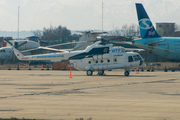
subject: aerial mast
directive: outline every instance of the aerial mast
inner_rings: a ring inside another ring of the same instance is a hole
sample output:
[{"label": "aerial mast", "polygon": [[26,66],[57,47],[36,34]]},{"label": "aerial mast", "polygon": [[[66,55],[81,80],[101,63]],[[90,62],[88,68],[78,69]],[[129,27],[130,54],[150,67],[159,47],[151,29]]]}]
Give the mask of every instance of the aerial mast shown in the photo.
[{"label": "aerial mast", "polygon": [[103,1],[102,3],[102,32],[103,30]]},{"label": "aerial mast", "polygon": [[18,6],[18,40],[19,38],[19,12],[20,6]]}]

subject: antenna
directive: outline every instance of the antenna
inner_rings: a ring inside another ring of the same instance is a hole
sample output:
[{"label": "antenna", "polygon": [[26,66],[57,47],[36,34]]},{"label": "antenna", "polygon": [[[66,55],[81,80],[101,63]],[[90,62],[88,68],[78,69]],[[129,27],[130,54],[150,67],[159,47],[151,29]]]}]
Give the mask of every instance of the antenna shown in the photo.
[{"label": "antenna", "polygon": [[113,22],[113,31],[114,29],[114,20]]},{"label": "antenna", "polygon": [[103,1],[102,3],[102,32],[103,30]]},{"label": "antenna", "polygon": [[18,40],[19,38],[19,12],[20,6],[18,6]]}]

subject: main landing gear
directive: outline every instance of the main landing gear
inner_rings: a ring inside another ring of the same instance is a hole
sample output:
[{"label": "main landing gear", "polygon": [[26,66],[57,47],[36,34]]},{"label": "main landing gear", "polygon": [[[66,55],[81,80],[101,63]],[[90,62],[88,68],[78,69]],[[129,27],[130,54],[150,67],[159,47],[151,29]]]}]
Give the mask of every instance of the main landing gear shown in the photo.
[{"label": "main landing gear", "polygon": [[125,70],[124,74],[125,76],[129,76],[129,70]]},{"label": "main landing gear", "polygon": [[[85,73],[89,76],[91,76],[93,73],[93,71],[91,70],[89,70]],[[104,74],[104,70],[99,70],[98,73],[99,75],[103,75]]]},{"label": "main landing gear", "polygon": [[[91,76],[93,73],[93,71],[91,70],[89,70],[85,73],[89,76]],[[129,76],[130,73],[129,70],[125,70],[124,74],[125,76]],[[98,73],[99,75],[103,75],[104,74],[104,70],[99,70]]]},{"label": "main landing gear", "polygon": [[93,71],[91,70],[89,70],[85,73],[89,76],[91,76],[93,73]]},{"label": "main landing gear", "polygon": [[98,73],[99,75],[103,75],[104,74],[104,70],[99,70]]}]

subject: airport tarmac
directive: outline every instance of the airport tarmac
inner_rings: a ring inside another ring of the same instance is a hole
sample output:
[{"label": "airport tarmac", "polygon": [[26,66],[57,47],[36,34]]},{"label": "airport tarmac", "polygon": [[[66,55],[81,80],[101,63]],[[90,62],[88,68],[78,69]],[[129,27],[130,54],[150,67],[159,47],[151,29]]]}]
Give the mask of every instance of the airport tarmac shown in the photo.
[{"label": "airport tarmac", "polygon": [[72,120],[83,118],[85,120],[176,120],[180,118],[180,72],[165,72],[161,71],[149,72],[131,72],[129,77],[124,76],[124,70],[105,71],[105,76],[98,76],[96,71],[93,76],[86,76],[86,72],[82,71],[72,71],[72,78],[69,78],[70,72],[68,71],[43,70],[45,71],[37,70],[0,70],[0,118],[9,118],[14,117],[18,118],[41,119],[49,119]]}]

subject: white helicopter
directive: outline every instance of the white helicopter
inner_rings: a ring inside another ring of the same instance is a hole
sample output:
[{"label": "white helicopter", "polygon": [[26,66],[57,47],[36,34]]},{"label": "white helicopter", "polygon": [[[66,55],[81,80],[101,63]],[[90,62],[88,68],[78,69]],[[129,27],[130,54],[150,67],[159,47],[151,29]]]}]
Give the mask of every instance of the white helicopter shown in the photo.
[{"label": "white helicopter", "polygon": [[77,70],[88,71],[85,73],[89,76],[91,76],[92,75],[94,71],[98,71],[99,76],[104,74],[104,70],[121,69],[125,69],[124,75],[127,76],[129,76],[129,68],[140,67],[144,67],[146,66],[142,57],[141,57],[139,53],[131,52],[125,52],[125,48],[121,47],[114,47],[113,44],[110,44],[106,45],[98,45],[91,49],[88,53],[86,52],[75,55],[69,58],[70,63],[72,64],[74,68],[79,69]]},{"label": "white helicopter", "polygon": [[56,53],[46,54],[35,55],[25,56],[21,53],[15,48],[12,46],[12,47],[17,58],[22,61],[26,61],[39,60],[52,60],[50,61],[55,62],[59,61],[58,62],[63,60],[67,60],[72,56],[83,53],[87,53],[95,46],[101,42],[102,41],[99,41],[95,43],[89,47],[88,46],[85,50],[69,51],[64,51],[60,53]]},{"label": "white helicopter", "polygon": [[144,64],[143,63],[143,59],[138,53],[130,52],[125,52],[125,49],[122,47],[115,47],[111,44],[105,45],[97,45],[102,42],[100,41],[98,41],[96,42],[90,46],[89,46],[84,50],[73,51],[58,53],[54,53],[50,55],[46,55],[42,56],[43,55],[24,56],[18,50],[13,47],[14,52],[18,59],[21,60],[51,60],[53,59],[61,61],[62,60],[68,60],[68,58],[70,62],[76,69],[86,71],[87,75],[92,75],[93,73],[93,71],[98,71],[99,75],[103,75],[104,74],[104,70],[121,69],[125,69],[125,76],[129,76],[129,68],[136,67],[143,67],[146,65]]}]

